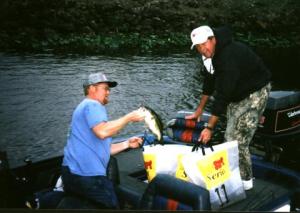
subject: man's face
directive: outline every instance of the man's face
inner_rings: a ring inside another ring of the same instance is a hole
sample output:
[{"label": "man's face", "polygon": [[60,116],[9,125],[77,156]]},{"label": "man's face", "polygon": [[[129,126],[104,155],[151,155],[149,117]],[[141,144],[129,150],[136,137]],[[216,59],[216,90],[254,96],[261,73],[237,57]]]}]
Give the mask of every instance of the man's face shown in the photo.
[{"label": "man's face", "polygon": [[107,83],[100,83],[92,86],[96,87],[95,88],[95,95],[97,100],[104,105],[108,103],[109,102],[110,88]]},{"label": "man's face", "polygon": [[213,37],[209,39],[205,42],[201,44],[197,44],[196,47],[196,48],[199,53],[207,58],[212,58],[214,54],[215,50],[216,41],[214,37]]}]

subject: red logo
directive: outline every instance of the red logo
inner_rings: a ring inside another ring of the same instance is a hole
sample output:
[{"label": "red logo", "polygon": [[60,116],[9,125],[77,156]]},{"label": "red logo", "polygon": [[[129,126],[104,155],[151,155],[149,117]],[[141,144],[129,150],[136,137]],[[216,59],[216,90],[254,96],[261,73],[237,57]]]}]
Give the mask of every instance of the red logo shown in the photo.
[{"label": "red logo", "polygon": [[145,161],[144,164],[146,170],[150,167],[151,170],[152,168],[152,161],[151,160],[149,161]]},{"label": "red logo", "polygon": [[224,166],[223,157],[220,158],[220,159],[213,162],[214,165],[216,170],[220,169],[222,166],[223,164]]}]

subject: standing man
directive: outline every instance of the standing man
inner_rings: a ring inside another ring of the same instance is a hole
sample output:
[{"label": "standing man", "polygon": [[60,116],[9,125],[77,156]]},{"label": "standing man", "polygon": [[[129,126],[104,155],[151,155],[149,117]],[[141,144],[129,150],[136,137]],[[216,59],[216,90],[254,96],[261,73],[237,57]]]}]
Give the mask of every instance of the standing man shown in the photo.
[{"label": "standing man", "polygon": [[220,115],[226,112],[227,118],[227,124],[226,131],[224,136],[226,141],[238,140],[239,145],[239,159],[240,171],[245,191],[253,188],[253,179],[251,158],[249,150],[249,145],[252,139],[258,124],[260,117],[264,111],[271,88],[270,82],[271,74],[262,61],[250,48],[243,44],[233,40],[231,31],[226,27],[212,29],[208,26],[201,26],[191,31],[191,37],[192,43],[191,50],[195,47],[202,56],[204,67],[204,74],[203,93],[199,105],[196,110],[192,115],[186,116],[186,119],[200,119],[206,104],[210,96],[214,93],[215,100],[212,106],[211,110],[212,115],[209,120],[207,127],[200,133],[199,141],[206,143],[210,140],[217,122]]},{"label": "standing man", "polygon": [[117,82],[108,80],[104,74],[99,72],[90,74],[83,85],[85,98],[76,108],[73,114],[67,144],[64,149],[64,156],[62,166],[62,177],[65,191],[73,193],[86,198],[98,204],[99,208],[107,208],[114,209],[118,208],[118,201],[111,181],[106,176],[106,171],[108,164],[111,155],[115,154],[128,148],[138,148],[143,139],[137,137],[133,137],[121,143],[111,144],[112,136],[116,134],[130,122],[138,122],[144,120],[144,113],[139,110],[133,111],[118,119],[112,121],[108,121],[108,117],[105,106],[109,101],[110,88],[117,86]]}]

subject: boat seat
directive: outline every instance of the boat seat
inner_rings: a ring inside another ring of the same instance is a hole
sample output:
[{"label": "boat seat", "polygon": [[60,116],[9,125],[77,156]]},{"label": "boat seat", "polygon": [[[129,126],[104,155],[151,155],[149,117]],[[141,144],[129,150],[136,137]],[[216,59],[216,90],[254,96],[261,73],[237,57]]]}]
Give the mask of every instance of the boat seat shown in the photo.
[{"label": "boat seat", "polygon": [[[51,188],[44,189],[40,191],[35,192],[31,195],[25,198],[25,204],[28,208],[35,209],[56,209],[54,208],[61,209],[106,209],[106,206],[101,206],[86,199],[77,195],[71,193],[67,193],[63,191],[63,186],[58,192],[55,187],[49,187]],[[118,168],[117,164],[116,159],[112,157],[108,165],[107,172],[108,177],[113,183],[115,185],[119,183]],[[48,179],[52,179],[52,177]],[[54,181],[50,181],[54,183]]]},{"label": "boat seat", "polygon": [[209,210],[211,209],[209,197],[209,192],[205,189],[192,183],[176,178],[170,175],[164,174],[159,174],[149,183],[145,192],[142,197],[140,204],[139,209],[148,210]]},{"label": "boat seat", "polygon": [[107,171],[107,176],[112,182],[115,187],[117,185],[120,184],[120,180],[118,164],[117,159],[113,156],[111,156],[108,164]]},{"label": "boat seat", "polygon": [[121,184],[116,187],[116,192],[120,202],[120,207],[124,209],[124,205],[130,205],[132,209],[138,209],[142,196],[146,189],[148,184],[144,182],[140,181],[139,181],[134,177],[129,176],[128,174],[124,174],[122,180]]},{"label": "boat seat", "polygon": [[128,207],[131,209],[137,209],[139,205],[142,196],[148,184],[143,181],[147,179],[147,174],[144,166],[143,153],[142,148],[137,149],[129,149],[125,151],[121,152],[114,156],[116,158],[118,167],[119,184],[116,184],[116,188],[115,186],[117,196],[119,199],[121,209],[127,209]]}]

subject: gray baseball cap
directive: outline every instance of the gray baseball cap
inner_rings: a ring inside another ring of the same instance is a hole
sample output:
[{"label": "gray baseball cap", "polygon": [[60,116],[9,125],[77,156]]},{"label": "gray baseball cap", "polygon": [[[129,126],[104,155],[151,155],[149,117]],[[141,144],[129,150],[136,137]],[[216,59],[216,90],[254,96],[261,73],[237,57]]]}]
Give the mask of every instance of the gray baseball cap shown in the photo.
[{"label": "gray baseball cap", "polygon": [[84,87],[98,83],[108,83],[109,87],[113,87],[117,86],[117,82],[113,81],[109,81],[105,75],[103,73],[99,72],[97,73],[93,73],[88,75],[87,80],[86,78],[83,84]]}]

